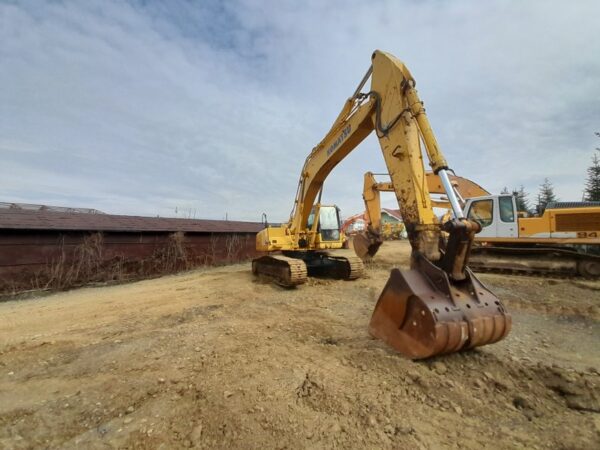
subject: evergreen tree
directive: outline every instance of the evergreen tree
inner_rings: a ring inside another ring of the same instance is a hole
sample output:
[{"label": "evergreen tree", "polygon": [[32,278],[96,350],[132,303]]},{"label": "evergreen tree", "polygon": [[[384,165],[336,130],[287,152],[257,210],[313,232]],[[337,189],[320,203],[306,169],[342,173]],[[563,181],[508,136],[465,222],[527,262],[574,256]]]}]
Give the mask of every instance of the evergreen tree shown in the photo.
[{"label": "evergreen tree", "polygon": [[543,214],[547,204],[558,200],[554,193],[554,188],[552,184],[548,178],[545,178],[543,183],[540,187],[538,195],[538,202],[536,207],[538,214]]},{"label": "evergreen tree", "polygon": [[[587,178],[585,187],[584,192],[584,200],[589,201],[600,201],[600,160],[595,153],[592,159],[592,164],[587,170]],[[596,132],[595,134],[600,138],[600,133]],[[600,151],[600,148],[596,148],[597,151]]]},{"label": "evergreen tree", "polygon": [[507,187],[505,186],[501,192],[501,194],[509,194],[509,191]]},{"label": "evergreen tree", "polygon": [[519,189],[513,189],[512,194],[516,199],[517,211],[521,212],[525,212],[529,214],[531,213],[528,197],[528,195],[525,191],[522,184]]},{"label": "evergreen tree", "polygon": [[589,201],[600,201],[600,160],[596,154],[592,157],[592,164],[587,170],[587,179],[585,188],[584,193],[584,200]]}]

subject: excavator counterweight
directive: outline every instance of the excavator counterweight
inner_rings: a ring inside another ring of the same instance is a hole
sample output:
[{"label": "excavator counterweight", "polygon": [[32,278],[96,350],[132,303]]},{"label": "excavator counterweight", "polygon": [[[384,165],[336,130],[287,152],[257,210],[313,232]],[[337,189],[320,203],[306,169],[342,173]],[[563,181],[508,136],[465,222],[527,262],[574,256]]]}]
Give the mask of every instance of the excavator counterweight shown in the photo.
[{"label": "excavator counterweight", "polygon": [[[363,270],[362,261],[350,251],[340,253],[345,240],[336,208],[321,205],[323,183],[331,171],[372,132],[376,133],[406,228],[412,250],[410,271],[393,269],[375,307],[369,327],[369,332],[406,356],[416,359],[467,349],[496,342],[508,334],[512,320],[498,298],[479,282],[466,265],[475,234],[482,229],[477,222],[465,218],[461,211],[448,172],[448,164],[436,140],[415,87],[415,80],[402,62],[388,53],[375,51],[372,56],[372,64],[352,97],[347,100],[333,125],[322,141],[309,154],[302,169],[292,213],[288,222],[279,227],[268,227],[257,234],[257,250],[268,253],[252,262],[254,274],[270,276],[282,285],[295,286],[302,283],[306,276],[329,276],[350,280],[359,277]],[[445,193],[455,217],[442,225],[434,214],[423,158],[428,160],[436,180]],[[365,242],[364,253],[374,252],[373,243]],[[372,85],[367,93],[360,92],[370,77]],[[377,229],[371,229],[373,240],[377,241]],[[448,240],[442,239],[442,231],[448,234]]]}]

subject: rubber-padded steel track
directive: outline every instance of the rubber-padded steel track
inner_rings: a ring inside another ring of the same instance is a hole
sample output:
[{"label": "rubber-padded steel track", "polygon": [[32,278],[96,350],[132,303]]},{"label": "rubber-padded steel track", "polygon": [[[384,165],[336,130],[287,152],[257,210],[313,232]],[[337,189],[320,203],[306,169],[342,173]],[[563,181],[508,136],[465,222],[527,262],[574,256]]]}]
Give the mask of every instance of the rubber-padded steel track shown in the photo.
[{"label": "rubber-padded steel track", "polygon": [[345,265],[346,270],[343,279],[353,280],[364,276],[365,272],[363,261],[357,256],[347,254],[337,251],[339,252],[328,252],[327,257],[340,263]]},{"label": "rubber-padded steel track", "polygon": [[364,264],[360,258],[356,256],[351,256],[346,258],[350,266],[350,274],[347,279],[356,279],[364,276],[365,272]]}]

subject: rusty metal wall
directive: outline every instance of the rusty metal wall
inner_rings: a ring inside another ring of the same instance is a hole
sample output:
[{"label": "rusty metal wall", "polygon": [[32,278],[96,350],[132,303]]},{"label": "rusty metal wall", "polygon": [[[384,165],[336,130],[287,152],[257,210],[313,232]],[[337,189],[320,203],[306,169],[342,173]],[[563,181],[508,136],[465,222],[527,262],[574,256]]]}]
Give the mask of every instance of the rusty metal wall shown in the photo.
[{"label": "rusty metal wall", "polygon": [[85,277],[94,282],[106,281],[120,277],[124,279],[136,279],[206,265],[244,261],[255,256],[255,233],[249,232],[226,233],[138,232],[30,230],[18,230],[2,229],[0,233],[0,292],[7,293],[40,288],[66,288],[55,279],[80,264],[82,259],[87,261],[79,281],[73,274],[71,282],[80,285],[85,283]]}]

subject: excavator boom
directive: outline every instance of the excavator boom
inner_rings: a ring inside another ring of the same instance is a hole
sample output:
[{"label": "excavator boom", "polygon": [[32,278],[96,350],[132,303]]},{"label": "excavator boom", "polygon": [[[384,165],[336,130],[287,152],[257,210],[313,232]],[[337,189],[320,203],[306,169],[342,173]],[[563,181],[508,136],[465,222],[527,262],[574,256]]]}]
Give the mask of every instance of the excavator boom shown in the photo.
[{"label": "excavator boom", "polygon": [[[373,312],[369,328],[370,333],[410,358],[423,358],[496,342],[508,334],[512,320],[501,303],[473,274],[467,267],[469,253],[476,232],[480,230],[479,224],[464,217],[450,180],[448,164],[437,142],[421,101],[415,88],[415,80],[402,62],[386,52],[374,51],[371,66],[352,97],[347,100],[338,117],[325,137],[310,153],[301,172],[293,210],[289,222],[279,227],[269,227],[257,234],[257,249],[270,253],[253,262],[254,273],[284,274],[288,267],[282,257],[304,260],[310,271],[320,266],[314,260],[323,261],[321,273],[342,271],[346,278],[353,278],[353,261],[346,256],[339,256],[326,249],[341,248],[343,237],[333,243],[324,239],[323,227],[319,223],[320,197],[324,181],[334,167],[339,163],[371,133],[376,133],[412,247],[411,271],[393,270]],[[454,213],[454,218],[441,225],[434,214],[424,165],[425,156],[444,190]],[[440,246],[442,231],[449,233],[447,243]],[[372,85],[367,93],[361,92],[370,77]],[[281,252],[281,257],[271,252]]]}]

